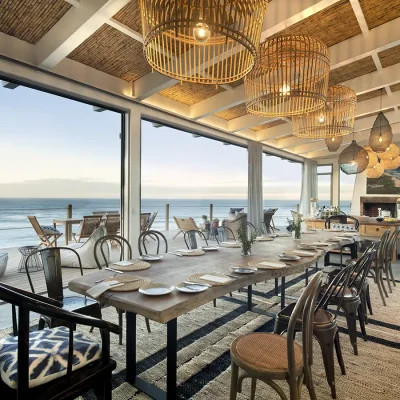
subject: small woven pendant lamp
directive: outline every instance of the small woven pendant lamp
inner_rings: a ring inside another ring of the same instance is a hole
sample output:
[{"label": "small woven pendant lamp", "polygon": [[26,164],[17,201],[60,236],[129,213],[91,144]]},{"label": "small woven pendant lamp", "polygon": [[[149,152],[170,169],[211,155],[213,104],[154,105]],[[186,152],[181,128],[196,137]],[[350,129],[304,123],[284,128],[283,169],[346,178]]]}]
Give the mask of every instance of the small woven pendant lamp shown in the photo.
[{"label": "small woven pendant lamp", "polygon": [[358,174],[362,172],[367,168],[369,161],[368,152],[363,148],[358,145],[354,139],[354,133],[353,135],[353,139],[351,143],[347,148],[343,150],[339,157],[339,164],[342,171],[348,175],[354,174]]}]

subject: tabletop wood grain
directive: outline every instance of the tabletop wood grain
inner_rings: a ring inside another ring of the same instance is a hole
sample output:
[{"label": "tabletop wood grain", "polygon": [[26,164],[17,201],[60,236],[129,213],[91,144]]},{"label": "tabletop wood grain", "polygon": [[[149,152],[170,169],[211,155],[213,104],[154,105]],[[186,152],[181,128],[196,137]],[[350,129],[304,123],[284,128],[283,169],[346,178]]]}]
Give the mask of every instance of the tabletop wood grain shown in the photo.
[{"label": "tabletop wood grain", "polygon": [[[133,312],[158,322],[165,323],[214,299],[249,285],[278,277],[291,275],[299,273],[312,266],[324,255],[326,250],[330,250],[338,248],[346,243],[352,243],[353,239],[343,239],[342,243],[331,243],[329,247],[319,248],[312,257],[304,257],[294,262],[285,262],[288,266],[281,269],[259,270],[253,274],[243,275],[229,283],[225,285],[213,287],[201,293],[191,294],[182,293],[176,290],[170,294],[162,296],[147,296],[136,291],[130,292],[106,292],[99,298],[100,302],[123,310]],[[190,275],[198,273],[210,273],[215,272],[233,274],[230,270],[229,266],[246,266],[249,261],[260,260],[278,260],[277,255],[284,251],[290,251],[296,249],[300,242],[294,240],[290,237],[278,237],[274,241],[260,242],[254,243],[251,256],[241,256],[241,248],[225,248],[221,247],[219,251],[211,251],[202,256],[187,256],[179,257],[169,254],[165,254],[163,260],[158,262],[153,262],[149,269],[141,271],[123,273],[127,276],[136,275],[149,277],[153,283],[159,283],[175,285],[187,279]],[[95,285],[95,281],[104,278],[113,276],[112,271],[100,270],[69,281],[69,289],[82,294]],[[336,236],[336,232],[319,231],[313,234],[304,235],[300,243],[309,243]],[[359,236],[354,239],[359,241]]]}]

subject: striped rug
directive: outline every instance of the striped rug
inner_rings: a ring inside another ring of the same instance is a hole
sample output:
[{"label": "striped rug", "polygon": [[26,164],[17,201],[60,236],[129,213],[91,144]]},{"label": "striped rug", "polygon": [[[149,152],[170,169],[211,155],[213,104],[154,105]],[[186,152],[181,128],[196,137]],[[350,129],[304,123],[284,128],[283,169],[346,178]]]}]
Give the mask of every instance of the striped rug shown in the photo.
[{"label": "striped rug", "polygon": [[[252,331],[273,332],[274,319],[247,310],[247,295],[244,289],[241,293],[235,292],[232,298],[227,296],[218,299],[216,309],[211,303],[184,315],[178,319],[178,378],[177,399],[228,399],[230,387],[230,364],[229,345],[238,336]],[[389,297],[388,307],[383,307],[375,285],[371,282],[371,294],[374,314],[367,325],[368,341],[364,341],[359,337],[359,356],[354,355],[347,334],[346,324],[343,314],[339,316],[342,350],[348,375],[342,376],[338,365],[336,365],[336,382],[338,399],[392,400],[400,398],[400,284]],[[152,334],[147,333],[143,317],[138,317],[138,370],[143,378],[164,389],[166,384],[166,326],[151,322]],[[111,355],[117,362],[118,367],[113,376],[113,400],[144,399],[150,398],[125,382],[125,346],[119,346],[117,336],[112,335]],[[280,298],[274,295],[273,281],[267,283],[254,285],[253,298],[255,309],[277,311]],[[326,381],[319,344],[314,341],[314,360],[313,373],[318,399],[330,399],[330,389]],[[304,275],[299,275],[287,280],[287,295],[298,296],[304,286]],[[278,395],[264,383],[258,382],[256,394],[256,399],[279,399]],[[103,309],[103,319],[117,323],[117,314],[114,308]],[[242,394],[237,395],[239,400],[248,399],[250,393],[249,382],[245,381]],[[100,340],[98,331],[90,334],[86,328],[81,328],[95,340]],[[81,398],[88,400],[97,398],[91,392]],[[303,399],[309,399],[307,389],[303,387]],[[278,382],[285,390],[288,394],[286,382]],[[7,335],[9,331],[0,331],[0,337]]]}]

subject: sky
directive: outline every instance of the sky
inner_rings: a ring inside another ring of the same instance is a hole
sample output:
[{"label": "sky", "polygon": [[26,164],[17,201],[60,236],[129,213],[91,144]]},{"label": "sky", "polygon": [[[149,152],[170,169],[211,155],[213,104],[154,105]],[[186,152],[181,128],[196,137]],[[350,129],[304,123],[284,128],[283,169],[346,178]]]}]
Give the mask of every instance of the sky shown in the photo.
[{"label": "sky", "polygon": [[[119,197],[120,171],[120,145],[121,117],[119,113],[108,111],[94,113],[92,106],[20,86],[14,90],[0,88],[0,197],[113,198]],[[225,146],[220,142],[205,138],[193,138],[191,134],[167,127],[155,128],[151,122],[142,121],[142,198],[229,199],[247,199],[247,149],[231,145]],[[277,157],[263,156],[263,169],[264,200],[275,199],[299,200],[301,187],[301,164],[290,163]]]}]

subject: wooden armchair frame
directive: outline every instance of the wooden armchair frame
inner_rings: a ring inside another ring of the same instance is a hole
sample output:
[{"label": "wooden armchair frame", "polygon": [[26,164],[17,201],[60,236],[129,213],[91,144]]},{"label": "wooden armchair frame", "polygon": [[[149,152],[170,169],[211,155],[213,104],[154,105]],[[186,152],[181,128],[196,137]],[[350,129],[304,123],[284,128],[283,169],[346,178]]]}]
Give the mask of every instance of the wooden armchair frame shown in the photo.
[{"label": "wooden armchair frame", "polygon": [[46,247],[53,247],[57,246],[57,241],[62,235],[62,233],[46,234],[43,230],[36,217],[34,216],[27,216],[27,217],[35,231],[41,241],[40,245],[44,245]]}]

